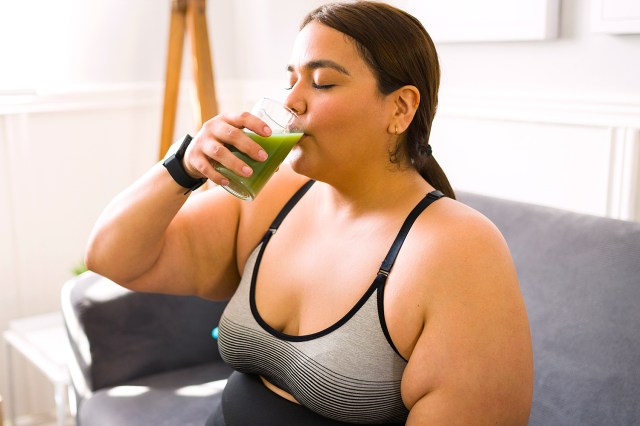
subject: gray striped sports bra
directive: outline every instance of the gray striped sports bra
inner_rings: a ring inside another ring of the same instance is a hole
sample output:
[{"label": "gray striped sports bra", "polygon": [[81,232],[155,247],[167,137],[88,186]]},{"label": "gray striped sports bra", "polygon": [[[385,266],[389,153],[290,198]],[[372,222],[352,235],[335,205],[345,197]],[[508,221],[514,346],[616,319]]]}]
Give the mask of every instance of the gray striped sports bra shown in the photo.
[{"label": "gray striped sports bra", "polygon": [[314,182],[310,181],[301,188],[282,210],[260,243],[249,257],[239,287],[227,306],[220,321],[218,343],[222,359],[236,370],[245,373],[262,375],[269,381],[294,396],[298,402],[319,415],[342,422],[365,424],[405,422],[409,412],[401,399],[400,384],[407,361],[399,354],[390,337],[384,317],[383,302],[385,282],[406,235],[415,220],[428,205],[443,196],[438,190],[428,194],[413,210],[405,221],[373,283],[352,309],[335,324],[322,331],[302,336],[285,334],[269,326],[262,318],[256,308],[255,297],[256,280],[262,256],[269,241],[285,217]]}]

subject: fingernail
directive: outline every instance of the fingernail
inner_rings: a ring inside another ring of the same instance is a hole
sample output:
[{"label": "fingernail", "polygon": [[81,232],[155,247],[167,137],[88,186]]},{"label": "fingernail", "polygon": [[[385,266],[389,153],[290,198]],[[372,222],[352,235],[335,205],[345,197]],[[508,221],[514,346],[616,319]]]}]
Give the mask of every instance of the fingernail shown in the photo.
[{"label": "fingernail", "polygon": [[262,161],[266,160],[268,156],[266,152],[267,151],[261,150],[258,153],[258,158]]},{"label": "fingernail", "polygon": [[223,178],[222,180],[221,178],[220,185],[223,186],[228,186],[230,182],[227,179]]},{"label": "fingernail", "polygon": [[265,134],[270,135],[271,135],[271,128],[269,126],[265,126],[264,129],[263,128]]},{"label": "fingernail", "polygon": [[242,171],[245,176],[250,176],[252,174],[253,170],[248,166],[243,166]]}]

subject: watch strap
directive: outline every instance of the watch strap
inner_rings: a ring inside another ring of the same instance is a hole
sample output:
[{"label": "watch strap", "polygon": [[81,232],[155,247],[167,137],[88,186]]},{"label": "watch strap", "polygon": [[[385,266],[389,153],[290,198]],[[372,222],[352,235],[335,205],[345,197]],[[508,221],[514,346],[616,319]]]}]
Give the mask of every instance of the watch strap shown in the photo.
[{"label": "watch strap", "polygon": [[187,189],[185,195],[189,192],[197,189],[204,184],[208,180],[205,178],[193,178],[187,173],[184,167],[183,160],[186,150],[192,139],[192,137],[187,134],[177,151],[166,159],[162,163],[176,183]]}]

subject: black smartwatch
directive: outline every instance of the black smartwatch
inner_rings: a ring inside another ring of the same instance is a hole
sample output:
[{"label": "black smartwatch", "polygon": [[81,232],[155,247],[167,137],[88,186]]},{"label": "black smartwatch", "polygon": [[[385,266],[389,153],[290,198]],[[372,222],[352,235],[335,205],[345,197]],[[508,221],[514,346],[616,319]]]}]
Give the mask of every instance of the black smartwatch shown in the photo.
[{"label": "black smartwatch", "polygon": [[185,195],[189,192],[197,189],[204,184],[208,180],[205,178],[196,179],[191,177],[184,168],[183,161],[184,155],[188,146],[192,140],[191,136],[187,134],[177,151],[163,162],[163,164],[171,176],[178,184],[187,189]]}]

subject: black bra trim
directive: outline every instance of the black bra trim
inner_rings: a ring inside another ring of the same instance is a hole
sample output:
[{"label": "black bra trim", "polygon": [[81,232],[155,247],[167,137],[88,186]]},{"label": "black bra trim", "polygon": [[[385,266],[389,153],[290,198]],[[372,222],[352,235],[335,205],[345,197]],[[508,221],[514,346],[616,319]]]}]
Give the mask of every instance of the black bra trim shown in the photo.
[{"label": "black bra trim", "polygon": [[440,191],[433,191],[426,195],[414,208],[405,220],[388,253],[384,260],[376,277],[365,293],[349,311],[334,324],[320,331],[305,335],[289,335],[273,328],[263,319],[257,309],[255,293],[257,278],[262,258],[269,241],[286,216],[313,184],[316,181],[310,180],[301,187],[285,205],[263,237],[253,270],[250,289],[250,309],[255,320],[265,331],[277,338],[285,341],[298,342],[312,340],[328,334],[338,329],[353,317],[367,301],[374,291],[378,290],[377,300],[379,320],[384,334],[392,349],[403,359],[393,342],[387,327],[384,315],[384,287],[388,276],[403,243],[411,227],[421,212],[433,202],[444,196]]}]

